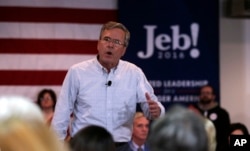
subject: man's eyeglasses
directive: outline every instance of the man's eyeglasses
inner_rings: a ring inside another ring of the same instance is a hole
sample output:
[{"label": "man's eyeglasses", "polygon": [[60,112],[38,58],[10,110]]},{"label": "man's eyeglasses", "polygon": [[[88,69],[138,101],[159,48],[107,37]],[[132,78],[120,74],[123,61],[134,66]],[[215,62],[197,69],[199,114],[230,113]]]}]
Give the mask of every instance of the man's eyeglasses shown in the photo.
[{"label": "man's eyeglasses", "polygon": [[118,47],[119,46],[124,46],[125,44],[120,41],[116,39],[113,39],[109,37],[104,37],[102,40],[106,43],[110,43],[111,41],[114,45],[114,46]]}]

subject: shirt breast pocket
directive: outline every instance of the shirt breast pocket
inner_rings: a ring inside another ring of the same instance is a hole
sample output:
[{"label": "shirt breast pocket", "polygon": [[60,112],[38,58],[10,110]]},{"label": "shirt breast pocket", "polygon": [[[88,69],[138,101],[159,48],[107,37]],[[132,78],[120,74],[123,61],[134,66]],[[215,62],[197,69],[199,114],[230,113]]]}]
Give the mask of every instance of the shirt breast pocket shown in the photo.
[{"label": "shirt breast pocket", "polygon": [[113,109],[116,113],[114,117],[114,120],[119,122],[120,123],[132,122],[130,121],[132,120],[136,110],[136,92],[133,90],[126,90],[124,91],[118,95],[119,94],[116,94],[114,102],[114,107]]}]

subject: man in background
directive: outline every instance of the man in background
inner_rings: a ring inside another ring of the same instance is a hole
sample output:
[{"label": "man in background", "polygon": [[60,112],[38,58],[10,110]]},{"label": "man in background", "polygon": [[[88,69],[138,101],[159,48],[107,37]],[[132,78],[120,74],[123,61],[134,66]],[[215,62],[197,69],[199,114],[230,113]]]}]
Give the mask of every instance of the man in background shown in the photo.
[{"label": "man in background", "polygon": [[208,139],[204,124],[204,119],[199,115],[192,111],[187,109],[182,106],[172,106],[167,112],[165,116],[154,121],[150,128],[150,132],[148,140],[150,151],[208,151]]},{"label": "man in background", "polygon": [[129,143],[129,145],[132,151],[148,151],[148,145],[146,143],[149,131],[149,127],[150,121],[146,118],[142,112],[137,112],[135,115],[133,123],[133,128],[132,139]]},{"label": "man in background", "polygon": [[135,115],[134,117],[133,126],[133,131],[131,141],[128,142],[126,146],[124,146],[118,150],[122,151],[149,151],[149,148],[147,142],[146,144],[147,140],[149,131],[149,127],[150,121],[146,118],[142,112],[138,111]]},{"label": "man in background", "polygon": [[216,100],[215,101],[216,95],[215,96],[214,91],[213,87],[209,85],[204,85],[206,86],[201,87],[200,92],[200,99],[197,105],[194,106],[202,115],[206,117],[213,122],[214,125],[216,129],[216,138],[217,144],[216,151],[224,151],[228,150],[228,135],[230,124],[230,118],[229,114],[224,108],[220,107]]}]

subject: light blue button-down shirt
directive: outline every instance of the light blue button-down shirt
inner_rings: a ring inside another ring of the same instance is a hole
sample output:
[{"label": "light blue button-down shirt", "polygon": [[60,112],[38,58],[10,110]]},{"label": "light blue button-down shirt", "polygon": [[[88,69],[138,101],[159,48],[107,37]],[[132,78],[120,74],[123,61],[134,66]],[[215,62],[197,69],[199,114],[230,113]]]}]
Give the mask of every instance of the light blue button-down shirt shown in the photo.
[{"label": "light blue button-down shirt", "polygon": [[[147,80],[142,70],[133,64],[126,61],[120,60],[118,66],[114,68],[108,73],[104,67],[98,62],[97,58],[89,60],[72,66],[69,70],[64,80],[60,95],[56,105],[54,116],[52,122],[52,126],[58,135],[60,139],[64,139],[67,134],[67,129],[70,123],[70,115],[73,111],[73,118],[71,128],[71,136],[73,137],[80,129],[89,125],[98,125],[107,129],[113,136],[115,142],[127,142],[131,139],[133,118],[136,111],[136,103],[141,102],[141,107],[144,113],[147,117],[151,118],[146,101],[145,93],[148,92],[153,100],[157,101],[157,97],[153,94],[153,89]],[[161,116],[165,114],[165,110],[159,101],[158,103],[161,109]],[[106,85],[108,81],[112,81],[110,86]]]}]

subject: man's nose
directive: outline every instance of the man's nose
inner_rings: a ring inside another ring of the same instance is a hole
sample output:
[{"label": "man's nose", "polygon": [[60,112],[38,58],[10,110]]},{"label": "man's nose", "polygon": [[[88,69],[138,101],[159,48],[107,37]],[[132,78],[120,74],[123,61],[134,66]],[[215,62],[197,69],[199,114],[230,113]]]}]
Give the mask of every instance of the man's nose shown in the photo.
[{"label": "man's nose", "polygon": [[113,42],[112,40],[108,42],[108,46],[113,48],[114,46],[114,40]]},{"label": "man's nose", "polygon": [[141,128],[145,131],[147,131],[149,129],[146,127]]}]

